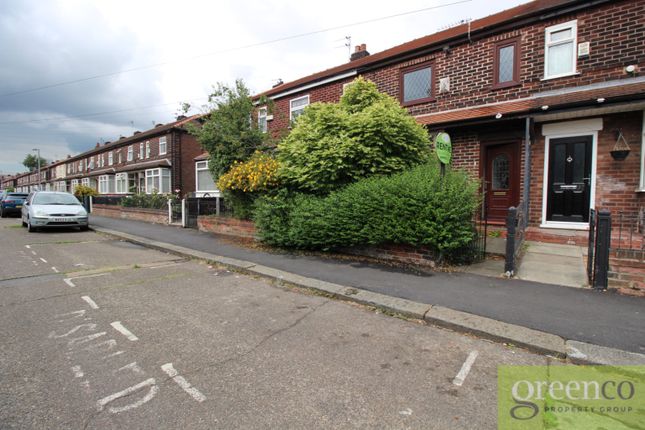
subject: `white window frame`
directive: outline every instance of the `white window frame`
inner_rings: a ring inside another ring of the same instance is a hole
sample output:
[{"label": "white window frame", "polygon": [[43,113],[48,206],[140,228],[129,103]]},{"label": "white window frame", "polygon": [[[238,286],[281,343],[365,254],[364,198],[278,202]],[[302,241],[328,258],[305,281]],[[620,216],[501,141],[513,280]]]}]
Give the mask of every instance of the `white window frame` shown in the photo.
[{"label": "white window frame", "polygon": [[[145,190],[146,194],[152,194],[155,188],[151,186],[149,188],[149,178],[158,178],[159,189],[157,189],[157,193],[162,194],[166,194],[171,192],[172,185],[171,178],[171,174],[170,169],[166,168],[156,168],[145,170]],[[168,179],[168,190],[163,190],[163,178],[167,172]]]},{"label": "white window frame", "polygon": [[167,138],[164,136],[163,136],[159,138],[159,155],[163,155],[167,154]]},{"label": "white window frame", "polygon": [[134,150],[133,145],[131,145],[128,147],[127,156],[127,161],[133,161]]},{"label": "white window frame", "polygon": [[98,190],[99,194],[114,194],[114,175],[101,175],[98,179]]},{"label": "white window frame", "polygon": [[93,155],[90,159],[89,167],[90,169],[94,169],[95,167],[95,160]]},{"label": "white window frame", "polygon": [[151,151],[150,142],[148,141],[146,141],[145,146],[145,157],[146,159],[150,158]]},{"label": "white window frame", "polygon": [[115,176],[115,193],[118,194],[127,194],[129,191],[129,180],[128,173],[117,173]]},{"label": "white window frame", "polygon": [[640,181],[639,192],[645,192],[645,109],[643,112],[642,124],[641,145],[641,174]]},{"label": "white window frame", "polygon": [[113,165],[114,158],[113,157],[113,151],[109,151],[111,152],[108,152],[108,165],[111,166]]},{"label": "white window frame", "polygon": [[[301,112],[297,115],[303,114],[302,113],[306,107],[310,104],[310,97],[309,95],[306,95],[292,99],[289,101],[290,109],[290,116],[289,114],[290,121],[294,121],[295,120],[294,116],[294,112]],[[296,102],[304,99],[308,100],[306,101],[308,102],[304,105],[300,106],[295,109],[293,107],[294,102]]]},{"label": "white window frame", "polygon": [[117,152],[117,163],[120,164],[122,163],[122,151],[120,150],[118,151]]},{"label": "white window frame", "polygon": [[[571,21],[551,26],[545,29],[544,69],[544,80],[574,75],[578,74],[577,69],[577,20],[573,20]],[[563,73],[555,75],[548,75],[548,68],[549,48],[555,46],[564,44],[567,43],[573,43],[572,56],[572,67],[570,72]],[[572,37],[573,38],[555,42],[550,42],[550,38],[551,34],[566,29],[572,29]]]},{"label": "white window frame", "polygon": [[78,186],[80,185],[80,180],[78,179],[72,179],[71,182],[70,186],[71,188],[71,193],[73,194]]},{"label": "white window frame", "polygon": [[590,224],[571,222],[547,221],[546,217],[547,213],[548,194],[548,184],[549,154],[550,140],[561,138],[581,136],[592,136],[592,148],[590,204],[590,209],[595,208],[597,165],[598,134],[603,128],[603,122],[602,118],[595,118],[589,119],[547,124],[542,125],[542,133],[545,145],[544,152],[545,153],[544,162],[542,196],[542,208],[541,223],[540,227],[545,228],[554,228],[578,230],[588,230]]},{"label": "white window frame", "polygon": [[268,110],[266,106],[258,108],[257,119],[258,128],[261,132],[266,133],[268,130]]},{"label": "white window frame", "polygon": [[82,185],[86,187],[90,187],[90,178],[88,177],[86,178],[82,178],[81,183]]},{"label": "white window frame", "polygon": [[[215,189],[209,190],[204,190],[200,189],[199,184],[199,172],[205,171],[209,171],[208,165],[208,161],[197,161],[195,164],[195,189],[197,193],[217,193],[215,197],[219,196],[219,191],[215,186]],[[216,184],[217,180],[214,180],[215,185]]]},{"label": "white window frame", "polygon": [[139,145],[139,159],[143,159],[144,157],[144,144],[142,141]]}]

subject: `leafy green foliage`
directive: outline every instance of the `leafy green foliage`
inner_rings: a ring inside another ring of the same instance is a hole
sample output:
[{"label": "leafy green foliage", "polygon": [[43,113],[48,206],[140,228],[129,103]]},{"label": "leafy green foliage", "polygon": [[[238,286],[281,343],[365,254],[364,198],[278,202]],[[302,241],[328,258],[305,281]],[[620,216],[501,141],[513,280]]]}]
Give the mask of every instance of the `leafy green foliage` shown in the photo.
[{"label": "leafy green foliage", "polygon": [[247,160],[254,152],[262,147],[265,136],[251,120],[254,110],[253,102],[250,96],[250,92],[242,80],[236,80],[235,85],[231,87],[220,82],[209,97],[210,112],[202,126],[188,126],[189,131],[196,136],[197,140],[210,155],[209,167],[214,177],[217,178],[228,171],[234,162]]},{"label": "leafy green foliage", "polygon": [[121,205],[125,207],[145,208],[156,209],[166,209],[168,206],[168,200],[174,200],[178,198],[177,196],[166,194],[160,194],[156,192],[151,193],[153,194],[138,193],[126,196],[121,201]]},{"label": "leafy green foliage", "polygon": [[339,104],[316,103],[307,107],[304,113],[296,119],[293,130],[278,146],[278,158],[281,163],[279,175],[288,188],[305,193],[324,194],[366,177],[399,172],[427,160],[430,150],[429,135],[392,97],[378,92],[376,85],[359,77],[348,87]]},{"label": "leafy green foliage", "polygon": [[[37,156],[33,154],[27,154],[25,158],[22,163],[29,171],[33,171],[37,170],[38,164],[38,156]],[[40,167],[42,168],[47,164],[47,160],[46,159],[41,157],[40,160]]]},{"label": "leafy green foliage", "polygon": [[262,240],[272,245],[309,249],[329,249],[348,246],[385,244],[389,243],[428,247],[445,256],[468,245],[474,239],[474,230],[471,220],[478,203],[476,190],[479,185],[463,173],[448,169],[445,176],[441,177],[437,163],[428,163],[394,175],[364,179],[323,197],[299,194],[289,194],[285,191],[258,199],[254,216]]}]

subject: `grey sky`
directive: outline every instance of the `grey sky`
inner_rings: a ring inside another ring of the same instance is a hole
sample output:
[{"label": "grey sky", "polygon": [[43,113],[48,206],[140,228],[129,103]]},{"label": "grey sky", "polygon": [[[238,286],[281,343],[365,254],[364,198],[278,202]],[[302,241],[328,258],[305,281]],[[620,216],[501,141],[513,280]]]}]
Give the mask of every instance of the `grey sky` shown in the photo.
[{"label": "grey sky", "polygon": [[[181,101],[190,101],[195,107],[203,104],[211,86],[217,82],[230,82],[239,77],[244,79],[254,92],[265,90],[278,78],[288,81],[347,61],[347,48],[343,47],[345,35],[351,36],[353,45],[365,42],[371,54],[427,34],[466,18],[478,18],[526,2],[521,0],[477,0],[371,23],[246,49],[224,50],[308,32],[450,3],[458,0],[409,0],[402,2],[345,1],[305,2],[296,0],[209,1],[186,0],[180,3],[148,0],[3,0],[0,5],[0,173],[12,173],[24,170],[20,162],[32,148],[40,148],[43,156],[50,160],[87,150],[101,140],[109,140],[151,127],[155,123],[173,120]],[[14,95],[4,95],[44,86],[159,63],[163,65],[104,78]],[[122,112],[92,116],[78,116],[113,111]]]}]

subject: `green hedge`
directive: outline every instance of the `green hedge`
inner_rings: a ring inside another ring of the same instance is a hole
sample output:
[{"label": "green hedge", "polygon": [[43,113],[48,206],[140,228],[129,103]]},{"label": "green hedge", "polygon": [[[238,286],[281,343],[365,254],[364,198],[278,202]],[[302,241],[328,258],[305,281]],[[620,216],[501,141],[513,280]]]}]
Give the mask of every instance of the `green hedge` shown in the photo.
[{"label": "green hedge", "polygon": [[170,194],[164,194],[154,193],[150,194],[140,193],[125,196],[121,201],[121,205],[125,207],[160,209],[168,209],[168,200],[174,200],[178,198]]},{"label": "green hedge", "polygon": [[445,177],[441,178],[437,163],[429,163],[392,176],[364,179],[323,197],[302,194],[290,195],[283,191],[274,195],[260,198],[256,203],[254,218],[262,240],[272,245],[305,249],[320,249],[324,250],[348,246],[385,244],[389,243],[428,247],[434,250],[441,256],[447,256],[468,245],[475,238],[472,217],[478,205],[477,192],[478,184],[461,172],[447,170]]}]

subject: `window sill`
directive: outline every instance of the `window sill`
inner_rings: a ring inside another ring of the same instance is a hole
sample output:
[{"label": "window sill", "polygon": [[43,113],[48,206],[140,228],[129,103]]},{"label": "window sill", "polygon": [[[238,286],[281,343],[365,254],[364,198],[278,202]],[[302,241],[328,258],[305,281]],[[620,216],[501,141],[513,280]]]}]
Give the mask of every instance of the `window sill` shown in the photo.
[{"label": "window sill", "polygon": [[420,99],[408,102],[405,102],[401,101],[401,105],[404,107],[408,107],[426,103],[436,102],[436,98],[434,97],[429,97],[431,98]]},{"label": "window sill", "polygon": [[580,76],[581,74],[582,73],[577,71],[575,72],[558,75],[546,77],[548,76],[546,76],[540,79],[540,81],[546,81],[560,78],[576,76]]},{"label": "window sill", "polygon": [[491,91],[502,89],[510,88],[519,86],[522,84],[519,82],[512,81],[507,83],[495,84],[491,87]]},{"label": "window sill", "polygon": [[639,188],[641,189],[636,189],[635,192],[638,193],[645,193],[645,188]]}]

